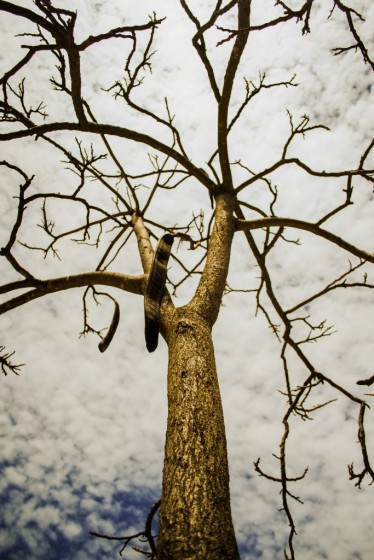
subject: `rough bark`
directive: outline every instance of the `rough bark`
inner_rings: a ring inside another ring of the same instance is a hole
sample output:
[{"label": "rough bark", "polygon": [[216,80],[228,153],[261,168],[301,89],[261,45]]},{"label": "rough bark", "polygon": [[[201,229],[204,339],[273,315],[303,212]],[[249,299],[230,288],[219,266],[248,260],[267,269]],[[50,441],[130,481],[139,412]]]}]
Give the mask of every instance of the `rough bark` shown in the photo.
[{"label": "rough bark", "polygon": [[165,452],[157,560],[219,560],[237,560],[239,557],[231,515],[227,450],[223,412],[215,362],[211,330],[218,314],[228,269],[231,244],[234,232],[233,197],[227,193],[217,196],[215,221],[209,245],[207,260],[197,291],[190,303],[178,309],[171,305],[169,298],[164,298],[163,311],[164,334],[169,350],[168,383],[168,419]]},{"label": "rough bark", "polygon": [[168,338],[169,354],[168,389],[168,422],[165,453],[157,560],[225,559],[230,560],[239,559],[238,551],[231,516],[229,485],[229,475],[224,421],[210,327],[201,316],[184,308],[175,310]]}]

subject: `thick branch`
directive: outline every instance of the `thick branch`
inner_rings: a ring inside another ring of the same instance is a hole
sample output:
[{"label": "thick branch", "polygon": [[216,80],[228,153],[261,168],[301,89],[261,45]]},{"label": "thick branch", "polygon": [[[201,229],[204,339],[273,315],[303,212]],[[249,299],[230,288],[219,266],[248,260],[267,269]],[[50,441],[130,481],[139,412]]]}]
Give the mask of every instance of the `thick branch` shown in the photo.
[{"label": "thick branch", "polygon": [[185,0],[180,0],[183,8],[192,22],[194,23],[197,29],[197,33],[193,37],[192,42],[206,70],[211,88],[217,102],[220,103],[221,95],[216,79],[213,67],[208,57],[204,37],[204,33],[212,27],[220,16],[228,11],[235,6],[238,0],[231,0],[227,5],[222,8],[220,7],[221,1],[217,2],[216,6],[209,19],[205,24],[201,25],[199,21],[192,12]]},{"label": "thick branch", "polygon": [[218,108],[218,148],[224,188],[227,190],[232,190],[232,182],[227,140],[228,132],[228,113],[232,90],[239,63],[247,42],[249,32],[245,29],[249,27],[250,6],[251,2],[248,0],[238,0],[238,32],[226,70],[222,92],[222,96]]},{"label": "thick branch", "polygon": [[129,292],[136,294],[143,294],[145,276],[130,276],[119,273],[103,271],[96,271],[46,280],[30,279],[10,283],[0,287],[0,293],[5,293],[19,289],[33,287],[34,289],[12,299],[0,304],[0,315],[8,311],[48,294],[73,288],[96,285],[105,285],[114,287]]},{"label": "thick branch", "polygon": [[25,130],[22,130],[0,134],[0,141],[5,141],[33,136],[38,137],[50,132],[67,130],[84,132],[98,134],[104,134],[135,141],[146,145],[156,150],[169,156],[179,163],[209,189],[212,190],[216,187],[211,179],[200,169],[192,164],[188,159],[171,147],[148,135],[129,129],[115,125],[89,122],[84,123],[64,122],[56,122],[32,127]]},{"label": "thick branch", "polygon": [[315,224],[296,219],[279,217],[269,217],[256,220],[237,220],[237,230],[246,231],[263,228],[272,227],[290,227],[307,231],[324,238],[356,256],[367,261],[374,263],[374,254],[369,253],[353,245],[336,235],[322,228]]},{"label": "thick branch", "polygon": [[0,0],[0,10],[10,13],[17,16],[25,18],[46,30],[53,36],[57,39],[60,38],[60,35],[56,33],[56,27],[49,21],[38,14],[29,9],[25,8],[3,0]]},{"label": "thick branch", "polygon": [[226,281],[229,264],[232,240],[234,232],[234,221],[233,214],[235,201],[231,195],[227,194],[221,194],[216,199],[216,206],[214,226],[209,242],[206,263],[197,289],[195,295],[190,303],[192,309],[204,317],[212,327],[217,318]]},{"label": "thick branch", "polygon": [[149,232],[145,226],[142,218],[134,213],[132,217],[132,221],[134,230],[137,240],[139,253],[144,273],[148,275],[154,258],[154,250],[151,243]]}]

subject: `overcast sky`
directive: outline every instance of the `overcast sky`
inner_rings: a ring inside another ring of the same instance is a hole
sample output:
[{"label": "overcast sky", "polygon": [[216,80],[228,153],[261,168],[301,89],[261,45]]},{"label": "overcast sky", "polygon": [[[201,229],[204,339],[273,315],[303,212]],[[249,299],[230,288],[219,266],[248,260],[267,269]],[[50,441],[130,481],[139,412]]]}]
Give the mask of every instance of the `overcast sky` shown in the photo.
[{"label": "overcast sky", "polygon": [[[160,496],[166,416],[167,347],[162,339],[154,355],[145,351],[142,297],[114,292],[121,306],[121,321],[114,340],[105,354],[98,352],[96,336],[78,337],[83,328],[82,289],[41,298],[0,317],[0,344],[15,352],[14,362],[26,364],[18,377],[12,374],[1,378],[0,419],[0,560],[118,558],[119,544],[90,537],[89,531],[123,536],[142,530],[146,512]],[[317,2],[311,18],[311,35],[301,35],[302,24],[294,22],[251,36],[239,70],[232,103],[238,107],[245,93],[243,76],[257,84],[259,73],[266,72],[269,82],[289,81],[295,73],[298,87],[279,87],[262,91],[247,108],[231,136],[230,157],[257,173],[278,160],[289,133],[289,110],[296,125],[306,113],[314,124],[325,124],[331,130],[317,129],[294,141],[289,152],[317,170],[355,169],[373,134],[372,72],[358,51],[335,57],[330,49],[353,44],[342,17],[336,12],[328,19],[332,2]],[[271,333],[262,313],[256,315],[255,294],[239,292],[227,295],[213,333],[228,439],[233,517],[242,559],[281,559],[288,534],[287,519],[281,509],[279,486],[255,474],[253,464],[260,456],[263,469],[279,477],[278,453],[286,404],[280,342]],[[339,397],[337,401],[315,412],[311,422],[292,417],[288,452],[290,476],[298,476],[309,466],[307,477],[290,488],[304,503],[290,503],[297,528],[295,548],[298,559],[371,560],[373,552],[374,487],[364,482],[360,491],[349,481],[347,465],[353,462],[361,470],[360,448],[357,442],[357,406],[323,385],[311,400],[315,404]],[[77,37],[81,39],[123,25],[144,23],[152,11],[165,18],[155,37],[152,73],[147,73],[136,100],[165,117],[165,96],[192,162],[205,168],[216,142],[216,106],[204,71],[190,44],[194,29],[176,0],[66,1],[62,5],[78,10]],[[368,390],[355,382],[374,374],[373,290],[335,290],[299,311],[301,316],[310,315],[314,325],[325,320],[335,333],[304,350],[317,369],[361,398]],[[289,229],[286,238],[300,241],[299,245],[281,242],[268,259],[274,288],[284,307],[291,307],[343,274],[358,259],[324,240]],[[151,123],[132,114],[106,90],[121,77],[130,42],[118,40],[98,45],[82,59],[83,95],[88,99],[98,120],[141,130],[165,140],[167,135]],[[271,176],[279,191],[275,214],[314,221],[344,201],[344,179],[320,181],[290,167]],[[60,161],[62,156],[38,140],[29,139],[0,145],[0,159],[21,166],[28,175],[35,175],[32,192],[63,191],[78,182]],[[61,260],[19,247],[16,255],[37,277],[45,278],[95,269],[105,247],[97,249],[65,241],[59,245]],[[372,253],[374,204],[371,184],[355,179],[354,205],[326,223],[324,227]],[[210,202],[206,191],[190,180],[187,186],[157,198],[152,216],[168,226],[188,221],[202,209],[210,219]],[[67,99],[50,88],[52,56],[42,53],[24,75],[31,101],[45,100],[50,120],[68,120],[74,118]],[[0,75],[24,56],[20,46],[32,38],[12,38],[13,34],[34,31],[26,22],[1,12]],[[233,289],[250,290],[258,286],[259,271],[240,233],[236,234],[228,282]],[[5,245],[15,216],[20,177],[6,172],[0,182],[0,247]],[[128,173],[150,168],[146,149],[124,142],[112,142]],[[349,3],[366,15],[358,27],[373,57],[374,3],[358,1]],[[32,246],[46,240],[35,225],[41,221],[40,207],[30,208],[19,238]],[[81,220],[81,211],[65,204],[50,209],[58,231]],[[111,270],[132,274],[141,274],[139,259],[129,246],[111,266]],[[218,34],[207,39],[218,76],[221,80],[231,43],[215,48]],[[282,14],[272,1],[253,1],[253,24]],[[265,184],[259,184],[241,198],[268,211],[271,198]],[[108,325],[112,308],[105,303],[96,310],[92,302],[90,319],[101,329]],[[189,1],[202,22],[216,3],[210,0]],[[290,355],[294,387],[308,376],[300,362]],[[374,417],[368,409],[366,428],[369,452],[374,458]],[[194,280],[184,287],[175,301],[177,306],[192,298]],[[2,283],[17,279],[3,258],[0,262]],[[237,185],[248,175],[238,164],[232,167]],[[373,268],[366,265],[353,276],[358,282],[365,271],[374,284]],[[173,249],[180,259],[192,259],[185,245]],[[170,278],[176,280],[181,271],[171,262]],[[229,15],[224,24],[235,25],[234,17]],[[130,550],[125,558],[140,558]],[[17,3],[32,8],[31,0]],[[96,199],[106,205],[98,190]],[[276,318],[265,298],[266,309]]]}]

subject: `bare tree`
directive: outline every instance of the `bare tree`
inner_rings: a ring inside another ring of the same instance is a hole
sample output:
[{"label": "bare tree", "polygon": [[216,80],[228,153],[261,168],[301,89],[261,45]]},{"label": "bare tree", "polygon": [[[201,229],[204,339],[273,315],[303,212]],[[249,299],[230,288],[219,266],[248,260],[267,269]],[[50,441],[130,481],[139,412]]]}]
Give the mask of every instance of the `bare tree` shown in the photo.
[{"label": "bare tree", "polygon": [[[48,0],[35,0],[31,8],[0,0],[0,11],[9,13],[24,30],[20,36],[25,55],[11,63],[0,79],[2,89],[0,142],[17,143],[18,154],[33,141],[45,145],[47,155],[55,151],[75,178],[63,184],[58,180],[46,189],[38,186],[38,177],[27,175],[16,157],[0,161],[4,187],[15,177],[20,183],[16,216],[0,254],[15,278],[0,287],[4,298],[0,310],[3,314],[45,295],[78,287],[83,289],[84,334],[93,333],[99,338],[99,350],[106,351],[115,334],[120,318],[120,307],[109,287],[145,297],[146,340],[149,351],[155,351],[159,331],[168,345],[168,418],[157,546],[151,527],[159,502],[151,509],[144,532],[124,537],[99,536],[122,540],[125,546],[135,537],[143,536],[150,548],[142,554],[160,560],[190,558],[240,558],[231,517],[226,437],[211,334],[225,293],[247,290],[278,340],[284,376],[284,397],[287,404],[283,420],[283,433],[276,458],[278,474],[265,472],[257,459],[254,467],[258,474],[280,485],[282,506],[289,524],[288,548],[284,558],[295,558],[294,541],[296,529],[292,513],[292,500],[301,501],[289,487],[307,474],[289,475],[287,445],[292,415],[305,420],[331,401],[314,403],[316,390],[328,386],[357,406],[358,437],[363,462],[357,471],[351,463],[348,476],[360,488],[365,479],[374,482],[374,474],[367,451],[364,420],[368,402],[345,388],[338,377],[316,368],[304,347],[332,334],[327,322],[315,322],[308,312],[309,305],[336,290],[373,289],[368,274],[374,255],[330,230],[328,223],[354,205],[354,181],[372,188],[374,170],[368,163],[373,152],[373,139],[364,144],[355,168],[323,170],[314,168],[295,153],[294,142],[318,130],[329,130],[324,124],[313,124],[307,115],[297,119],[289,113],[289,130],[280,153],[273,155],[270,165],[256,170],[253,161],[231,160],[230,136],[255,98],[272,88],[294,88],[297,84],[294,74],[272,82],[262,73],[257,80],[245,79],[243,100],[232,99],[234,88],[246,66],[242,61],[250,35],[284,26],[299,25],[301,33],[308,36],[317,1],[307,0],[297,10],[280,1],[266,11],[266,19],[252,21],[251,12],[257,9],[253,0],[217,0],[203,21],[185,0],[179,2],[188,23],[194,27],[192,43],[205,75],[217,110],[216,147],[203,164],[191,159],[166,96],[163,115],[155,112],[139,94],[145,76],[151,70],[157,33],[162,32],[163,18],[154,14],[146,21],[78,39],[76,33],[77,13]],[[298,244],[292,236],[295,230],[317,236],[349,256],[349,264],[327,283],[288,307],[279,297],[271,257],[285,243]],[[277,214],[277,171],[291,168],[324,184],[336,179],[336,204],[313,221]],[[84,68],[90,53],[112,41],[126,51],[124,69],[106,93],[120,101],[124,117],[104,122],[84,81]],[[86,272],[73,272],[70,263],[65,276],[39,278],[19,256],[26,247],[35,258],[59,255],[66,239],[97,247],[97,268]],[[331,0],[330,18],[343,17],[347,21],[346,46],[336,45],[334,54],[354,56],[354,62],[374,70],[374,64],[358,27],[365,15],[337,0]],[[200,186],[211,206],[178,224],[156,212],[166,197],[176,196],[192,184]],[[234,242],[244,235],[248,254],[255,259],[257,284],[254,288],[233,288],[226,282]],[[50,90],[43,101],[35,101],[29,74],[35,71],[33,64],[39,56],[52,73]],[[95,301],[107,300],[113,307],[113,319],[107,330],[89,323],[90,296]],[[41,210],[41,224],[33,223],[45,234],[40,240],[24,242],[23,228],[37,205]],[[137,276],[123,273],[123,258],[135,238],[142,267]],[[198,278],[197,287],[187,304],[177,308],[172,298],[185,284]],[[0,346],[2,371],[20,373],[10,351]],[[70,224],[59,223],[56,207],[67,204],[74,208],[74,218]],[[125,149],[129,142],[139,145],[138,169],[126,158]],[[191,251],[186,262],[180,259],[171,244],[186,243]],[[295,382],[294,370],[301,367],[306,372],[302,382]],[[54,98],[61,100],[56,117],[52,117]],[[165,288],[168,258],[173,271]],[[221,52],[229,54],[222,73]],[[256,200],[251,193],[255,190],[266,194]],[[154,241],[161,239],[155,256]],[[358,382],[371,385],[372,377]],[[347,228],[356,228],[349,220]]]}]

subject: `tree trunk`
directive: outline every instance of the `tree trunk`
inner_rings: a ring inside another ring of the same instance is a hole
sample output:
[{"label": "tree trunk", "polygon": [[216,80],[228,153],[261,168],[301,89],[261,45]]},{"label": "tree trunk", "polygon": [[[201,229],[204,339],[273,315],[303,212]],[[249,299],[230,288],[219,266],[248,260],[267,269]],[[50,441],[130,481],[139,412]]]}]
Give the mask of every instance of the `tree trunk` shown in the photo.
[{"label": "tree trunk", "polygon": [[157,560],[237,560],[239,557],[231,515],[228,462],[224,421],[218,381],[217,377],[210,325],[198,314],[186,306],[173,311],[166,337],[169,349],[168,390],[168,417],[158,542]]}]

